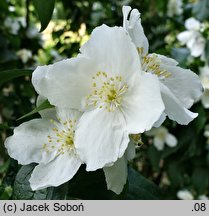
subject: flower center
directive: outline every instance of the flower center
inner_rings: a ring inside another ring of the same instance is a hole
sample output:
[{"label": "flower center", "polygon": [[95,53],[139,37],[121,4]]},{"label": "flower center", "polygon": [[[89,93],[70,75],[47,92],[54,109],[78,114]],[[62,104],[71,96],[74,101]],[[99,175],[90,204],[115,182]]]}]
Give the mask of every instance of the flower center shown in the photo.
[{"label": "flower center", "polygon": [[171,73],[165,70],[164,70],[160,67],[161,61],[156,54],[148,55],[142,55],[143,51],[143,48],[137,48],[140,58],[141,56],[142,69],[143,71],[151,73],[157,75],[159,79],[163,79],[167,78],[171,76]]},{"label": "flower center", "polygon": [[64,122],[62,122],[59,118],[59,122],[57,122],[53,120],[51,120],[52,124],[54,124],[55,127],[52,130],[50,134],[49,136],[48,134],[48,142],[43,145],[43,150],[47,151],[45,152],[57,151],[59,155],[60,154],[63,154],[70,151],[75,151],[74,144],[74,138],[76,123],[76,119],[72,120],[68,120]]},{"label": "flower center", "polygon": [[128,85],[124,83],[121,76],[117,76],[113,77],[112,75],[110,78],[106,72],[97,72],[95,76],[92,77],[93,81],[92,88],[92,93],[86,96],[86,106],[92,106],[101,108],[105,107],[109,112],[112,112],[121,105],[123,98],[124,95],[128,89]]}]

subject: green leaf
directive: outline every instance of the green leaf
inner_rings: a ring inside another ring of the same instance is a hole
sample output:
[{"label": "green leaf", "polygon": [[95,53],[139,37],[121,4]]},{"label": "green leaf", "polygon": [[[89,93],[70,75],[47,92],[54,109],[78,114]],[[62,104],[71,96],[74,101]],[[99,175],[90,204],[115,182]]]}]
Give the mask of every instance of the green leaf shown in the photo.
[{"label": "green leaf", "polygon": [[114,193],[111,191],[107,190],[107,188],[105,178],[103,171],[102,169],[92,172],[87,172],[84,165],[82,165],[79,170],[76,174],[68,183],[68,194],[67,199],[85,199],[90,200],[94,199],[98,200],[115,199],[120,199],[120,196],[118,196]]},{"label": "green leaf", "polygon": [[128,192],[126,196],[127,199],[136,200],[153,200],[162,199],[162,193],[161,189],[157,187],[154,183],[144,177],[138,172],[134,170],[135,169],[129,167],[128,178]]},{"label": "green leaf", "polygon": [[148,156],[152,166],[153,170],[159,172],[160,170],[160,161],[162,157],[160,156],[162,156],[162,152],[157,150],[154,146],[155,145],[150,145],[147,152]]},{"label": "green leaf", "polygon": [[18,119],[16,120],[21,120],[32,115],[41,111],[49,108],[53,108],[54,106],[49,103],[48,100],[45,100],[44,102],[40,104],[40,105],[30,112],[26,114]]},{"label": "green leaf", "polygon": [[3,124],[0,124],[0,130],[10,129],[9,128],[9,127],[7,123]]},{"label": "green leaf", "polygon": [[45,29],[48,25],[51,19],[53,12],[55,4],[55,0],[45,0],[47,1],[39,0],[33,0],[34,5],[38,15],[39,19],[41,23],[41,27],[40,31],[46,30]]},{"label": "green leaf", "polygon": [[17,175],[15,181],[14,186],[13,199],[18,200],[48,200],[57,199],[55,200],[61,199],[65,199],[66,193],[66,185],[64,184],[59,187],[53,188],[55,187],[50,187],[46,189],[36,191],[32,191],[30,187],[29,180],[29,179],[34,168],[36,164],[29,164],[31,165],[22,166]]},{"label": "green leaf", "polygon": [[209,12],[208,14],[209,8],[209,1],[207,0],[199,0],[195,5],[194,3],[193,12],[195,15],[195,17],[201,21],[205,20],[205,19],[209,18]]},{"label": "green leaf", "polygon": [[178,187],[183,184],[183,175],[184,171],[183,173],[182,168],[180,164],[176,162],[172,162],[174,163],[170,163],[168,166],[167,173],[169,178],[173,185],[173,186],[177,186]]},{"label": "green leaf", "polygon": [[0,86],[6,82],[15,78],[28,75],[30,76],[32,74],[33,70],[27,69],[13,69],[15,70],[10,70],[0,71]]},{"label": "green leaf", "polygon": [[197,167],[194,171],[192,177],[192,182],[195,188],[199,194],[204,194],[207,189],[208,189],[209,183],[209,175],[208,168],[203,168]]},{"label": "green leaf", "polygon": [[[209,62],[209,41],[207,41],[205,47],[205,57],[207,61],[208,64]],[[209,9],[208,8],[208,10],[209,10]]]},{"label": "green leaf", "polygon": [[195,106],[193,111],[198,113],[198,117],[192,122],[192,127],[193,125],[195,130],[196,136],[197,137],[200,133],[203,129],[204,129],[205,125],[207,119],[205,110],[202,105],[198,105],[200,106]]},{"label": "green leaf", "polygon": [[175,60],[179,62],[180,66],[185,67],[186,65],[187,59],[190,54],[189,50],[186,48],[173,48],[171,51],[171,55]]}]

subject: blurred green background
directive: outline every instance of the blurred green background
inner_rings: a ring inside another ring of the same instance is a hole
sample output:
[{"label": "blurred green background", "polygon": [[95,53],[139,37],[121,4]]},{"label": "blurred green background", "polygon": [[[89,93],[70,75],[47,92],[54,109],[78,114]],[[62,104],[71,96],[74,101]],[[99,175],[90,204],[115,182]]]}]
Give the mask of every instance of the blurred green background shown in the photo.
[{"label": "blurred green background", "polygon": [[[128,5],[139,10],[141,14],[142,24],[150,45],[150,51],[175,58],[182,67],[191,69],[199,75],[201,67],[208,65],[209,57],[209,2],[205,0],[194,1],[196,0],[181,1],[180,11],[175,8],[178,4],[171,0],[126,0],[122,1],[110,0],[99,1],[87,0],[57,0],[50,23],[44,31],[40,33],[40,21],[33,0],[0,0],[0,116],[0,199],[14,199],[14,187],[16,175],[20,168],[14,160],[10,159],[4,147],[4,139],[12,134],[13,129],[24,121],[38,116],[38,114],[23,120],[17,121],[18,118],[34,109],[37,95],[31,83],[30,73],[36,66],[53,63],[62,59],[76,56],[81,45],[87,41],[92,31],[95,27],[104,23],[110,26],[121,26],[123,21],[122,14],[122,5]],[[160,151],[153,144],[153,136],[142,135],[142,142],[137,149],[137,158],[129,165],[161,188],[163,195],[163,199],[184,199],[179,195],[179,191],[187,191],[191,199],[201,199],[209,197],[209,143],[207,131],[207,125],[209,117],[208,109],[199,101],[192,107],[192,111],[199,112],[198,118],[187,126],[181,126],[169,120],[164,123],[164,127],[177,138],[178,142],[174,148],[166,146]],[[205,39],[205,58],[191,56],[190,51],[177,40],[177,36],[180,32],[185,31],[185,20],[193,16],[204,24],[205,28],[201,33]],[[98,197],[92,191],[92,196],[87,197],[83,196],[77,198],[110,198],[106,195]],[[15,76],[13,69],[18,69]],[[136,199],[145,197],[131,197]]]}]

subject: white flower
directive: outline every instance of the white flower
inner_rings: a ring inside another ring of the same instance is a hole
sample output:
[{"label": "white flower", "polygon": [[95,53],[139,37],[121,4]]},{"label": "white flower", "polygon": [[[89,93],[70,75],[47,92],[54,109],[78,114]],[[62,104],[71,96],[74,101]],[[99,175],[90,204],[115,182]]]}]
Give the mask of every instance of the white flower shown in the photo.
[{"label": "white flower", "polygon": [[118,159],[114,164],[113,166],[108,167],[104,167],[103,169],[105,176],[106,181],[107,183],[107,187],[108,189],[113,191],[117,194],[119,194],[122,192],[123,188],[126,183],[128,174],[127,167],[127,162],[131,160],[135,157],[135,147],[134,143],[130,143],[127,148],[125,153],[123,157]]},{"label": "white flower", "polygon": [[18,20],[16,20],[10,17],[7,17],[4,21],[4,25],[9,29],[11,34],[17,35],[20,28],[20,22],[19,24]]},{"label": "white flower", "polygon": [[107,166],[111,166],[116,161],[123,156],[129,142],[129,134],[134,133],[141,133],[146,130],[150,130],[154,123],[159,117],[163,111],[164,107],[161,99],[159,85],[156,77],[151,74],[141,72],[139,59],[136,48],[123,28],[117,27],[110,28],[104,24],[94,30],[90,40],[80,48],[81,54],[76,58],[61,61],[52,65],[39,67],[34,72],[32,78],[32,82],[37,92],[47,98],[51,104],[61,107],[75,108],[84,112],[79,122],[75,135],[75,144],[78,152],[81,158],[87,165],[87,171],[94,170]]},{"label": "white flower", "polygon": [[186,45],[190,51],[192,56],[195,57],[204,56],[204,53],[206,41],[205,39],[200,32],[201,28],[201,23],[197,20],[195,18],[191,17],[185,21],[185,26],[187,30],[177,35],[177,39],[180,41],[182,45]]},{"label": "white flower", "polygon": [[169,0],[167,7],[167,15],[171,17],[175,15],[181,15],[183,11],[182,4],[183,6],[183,4],[182,0]]},{"label": "white flower", "polygon": [[36,26],[33,26],[29,27],[26,31],[26,36],[31,39],[39,37],[39,31],[37,27]]},{"label": "white flower", "polygon": [[177,197],[182,200],[193,200],[194,198],[191,192],[185,189],[183,190],[181,190],[177,192]]},{"label": "white flower", "polygon": [[158,121],[155,126],[157,127],[161,125],[164,120],[166,115],[172,120],[176,121],[180,124],[187,124],[199,115],[188,110],[197,99],[201,96],[202,92],[202,87],[198,76],[190,70],[186,69],[180,68],[175,60],[161,55],[155,54],[148,54],[148,42],[141,25],[140,14],[136,9],[131,10],[131,7],[125,5],[123,8],[123,26],[127,31],[132,39],[132,40],[137,48],[139,56],[141,61],[142,69],[144,71],[148,74],[153,74],[157,76],[159,81],[161,91],[161,95],[165,106],[165,112]]},{"label": "white flower", "polygon": [[20,58],[24,64],[25,63],[28,62],[29,59],[32,58],[32,52],[30,50],[26,49],[22,49],[17,52],[17,56],[20,57]]},{"label": "white flower", "polygon": [[176,137],[168,132],[168,129],[162,126],[158,128],[154,128],[147,132],[146,131],[146,135],[150,136],[154,136],[153,143],[156,148],[160,151],[164,149],[165,144],[166,144],[170,147],[175,147],[177,145],[177,141]]},{"label": "white flower", "polygon": [[7,17],[4,21],[4,25],[8,28],[11,34],[17,35],[19,30],[21,26],[24,27],[26,27],[26,22],[25,17],[17,17],[13,18],[11,17]]},{"label": "white flower", "polygon": [[204,137],[205,136],[207,138],[209,138],[209,124],[205,125]]},{"label": "white flower", "polygon": [[30,179],[30,183],[32,190],[42,189],[51,186],[57,186],[66,182],[74,176],[82,163],[75,149],[74,140],[75,129],[81,114],[78,111],[66,109],[56,109],[56,111],[57,119],[53,114],[50,120],[47,116],[40,119],[35,119],[24,123],[14,129],[14,134],[10,137],[6,139],[5,144],[9,155],[23,165],[29,164],[34,162],[38,164],[33,171]]},{"label": "white flower", "polygon": [[200,79],[204,89],[203,96],[202,94],[201,100],[204,107],[204,108],[208,109],[209,107],[209,66],[207,65],[203,66],[205,67],[200,68]]},{"label": "white flower", "polygon": [[200,200],[209,200],[209,196],[208,198],[206,195],[199,195],[197,199]]}]

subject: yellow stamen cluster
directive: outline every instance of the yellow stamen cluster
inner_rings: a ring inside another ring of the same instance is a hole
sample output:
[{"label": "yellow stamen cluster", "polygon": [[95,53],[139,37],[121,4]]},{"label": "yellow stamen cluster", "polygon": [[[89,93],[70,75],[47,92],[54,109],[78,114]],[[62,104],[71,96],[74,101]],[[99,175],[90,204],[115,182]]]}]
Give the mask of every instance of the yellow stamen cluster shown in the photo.
[{"label": "yellow stamen cluster", "polygon": [[130,137],[132,141],[133,141],[135,145],[140,146],[144,145],[143,144],[141,137],[141,134],[130,134]]},{"label": "yellow stamen cluster", "polygon": [[51,120],[52,124],[54,124],[55,128],[54,126],[53,128],[50,135],[48,135],[48,143],[44,143],[43,146],[43,150],[44,150],[49,153],[50,152],[55,150],[59,154],[63,154],[66,152],[75,150],[74,145],[74,136],[75,132],[76,120],[68,120],[64,122],[63,122],[59,119],[60,122],[57,122],[53,120]]},{"label": "yellow stamen cluster", "polygon": [[[163,79],[167,78],[171,76],[171,73],[167,71],[162,69],[160,66],[161,61],[158,57],[158,56],[154,54],[150,56],[148,55],[142,56],[141,59],[142,63],[142,67],[143,71],[152,73],[156,75],[160,78]],[[138,48],[138,52],[140,55],[143,51],[143,49]]]},{"label": "yellow stamen cluster", "polygon": [[115,109],[121,105],[124,93],[128,90],[128,86],[123,81],[121,76],[110,77],[106,72],[104,72],[98,71],[95,76],[92,77],[93,82],[92,85],[92,93],[87,96],[86,101],[86,105],[88,106],[92,106],[101,108],[105,107],[109,112],[113,112]]}]

